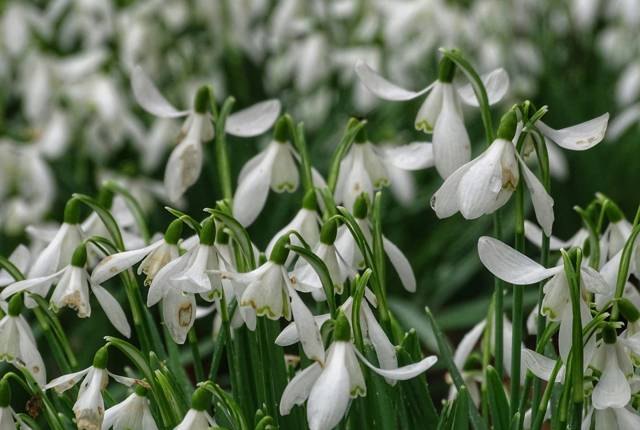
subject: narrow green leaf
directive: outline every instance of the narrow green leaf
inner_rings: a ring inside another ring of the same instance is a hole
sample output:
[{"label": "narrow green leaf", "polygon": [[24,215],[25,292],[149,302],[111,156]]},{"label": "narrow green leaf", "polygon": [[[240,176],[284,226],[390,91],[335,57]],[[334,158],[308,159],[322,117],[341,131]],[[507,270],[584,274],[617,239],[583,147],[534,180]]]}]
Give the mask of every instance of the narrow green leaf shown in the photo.
[{"label": "narrow green leaf", "polygon": [[509,402],[504,391],[504,388],[497,372],[491,365],[486,370],[487,385],[490,411],[491,411],[492,421],[495,430],[508,430],[510,426],[509,409]]}]

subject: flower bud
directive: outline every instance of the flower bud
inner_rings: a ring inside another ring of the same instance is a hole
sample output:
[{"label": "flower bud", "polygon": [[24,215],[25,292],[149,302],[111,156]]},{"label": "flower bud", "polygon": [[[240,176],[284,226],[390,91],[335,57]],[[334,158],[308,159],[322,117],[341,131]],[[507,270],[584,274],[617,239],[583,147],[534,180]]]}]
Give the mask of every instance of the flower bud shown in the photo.
[{"label": "flower bud", "polygon": [[64,212],[64,223],[69,224],[78,224],[80,221],[80,202],[77,198],[72,198],[67,201]]},{"label": "flower bud", "polygon": [[334,341],[349,341],[351,338],[351,329],[350,324],[343,311],[340,310],[336,318],[334,326]]},{"label": "flower bud", "polygon": [[355,201],[353,207],[353,214],[356,219],[366,219],[368,211],[366,199],[366,196],[363,192]]},{"label": "flower bud", "polygon": [[273,263],[280,265],[284,265],[289,255],[289,251],[288,246],[290,242],[288,235],[282,235],[278,240],[274,246],[269,258]]},{"label": "flower bud", "polygon": [[93,367],[99,369],[106,369],[108,360],[108,344],[102,347],[95,353],[93,361]]},{"label": "flower bud", "polygon": [[168,244],[177,244],[182,234],[183,225],[182,220],[178,219],[171,222],[165,232],[164,239]]},{"label": "flower bud", "polygon": [[213,245],[216,237],[216,227],[215,222],[212,216],[205,219],[202,224],[202,227],[199,238],[200,240],[200,244],[209,246]]},{"label": "flower bud", "polygon": [[329,220],[322,226],[320,238],[321,243],[328,245],[332,245],[335,242],[337,234],[337,222],[334,220]]},{"label": "flower bud", "polygon": [[518,121],[516,113],[513,109],[504,114],[501,118],[497,133],[497,138],[506,140],[510,141],[514,138]]},{"label": "flower bud", "polygon": [[22,311],[23,307],[23,294],[19,293],[13,295],[10,300],[8,306],[8,314],[13,317],[19,316]]},{"label": "flower bud", "polygon": [[10,406],[11,402],[11,389],[9,383],[4,379],[0,379],[0,408],[6,408]]},{"label": "flower bud", "polygon": [[191,408],[197,411],[204,411],[208,409],[210,405],[211,401],[211,395],[205,388],[199,387],[194,392],[192,396],[191,403]]},{"label": "flower bud", "polygon": [[314,190],[309,190],[305,195],[303,199],[302,206],[305,210],[306,209],[314,211],[317,209],[317,202],[315,192]]},{"label": "flower bud", "polygon": [[210,101],[210,92],[208,86],[201,86],[198,90],[195,97],[194,102],[194,111],[200,114],[203,114],[207,112]]},{"label": "flower bud", "polygon": [[82,242],[74,251],[71,261],[71,265],[75,267],[79,267],[84,268],[86,264],[87,258],[86,246]]}]

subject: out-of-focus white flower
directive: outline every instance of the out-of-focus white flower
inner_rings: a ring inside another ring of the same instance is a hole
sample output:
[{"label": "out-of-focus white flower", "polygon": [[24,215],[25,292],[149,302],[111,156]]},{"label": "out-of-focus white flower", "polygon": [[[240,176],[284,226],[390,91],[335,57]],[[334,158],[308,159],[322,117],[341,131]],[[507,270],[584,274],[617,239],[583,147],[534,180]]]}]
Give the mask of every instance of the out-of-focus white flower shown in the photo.
[{"label": "out-of-focus white flower", "polygon": [[[270,255],[273,248],[279,239],[284,235],[294,231],[300,234],[307,244],[312,248],[316,246],[320,239],[319,217],[316,211],[317,205],[315,192],[311,191],[304,196],[302,207],[288,224],[275,234],[266,247],[265,254]],[[301,245],[300,241],[295,234],[290,236],[293,245]]]},{"label": "out-of-focus white flower", "polygon": [[[168,102],[162,95],[140,66],[134,68],[131,79],[134,94],[140,106],[150,113],[161,118],[172,118],[187,117],[182,129],[184,136],[172,152],[165,170],[165,184],[170,200],[174,201],[179,199],[185,191],[197,181],[202,167],[203,157],[201,143],[213,139],[214,131],[211,116],[208,112],[209,93],[206,87],[197,92],[193,109],[179,111]],[[225,132],[236,136],[245,137],[255,136],[263,133],[271,127],[279,115],[280,109],[280,103],[276,100],[269,100],[257,104],[229,116],[226,121]]]},{"label": "out-of-focus white flower", "polygon": [[[456,90],[452,83],[454,67],[450,60],[444,59],[441,63],[441,71],[439,79],[422,90],[415,92],[404,89],[386,80],[363,62],[359,61],[355,66],[356,72],[367,88],[379,97],[387,100],[402,101],[414,99],[423,95],[429,93],[418,113],[415,122],[416,128],[428,133],[433,133],[433,150],[436,169],[443,178],[447,178],[458,168],[470,160],[471,153],[470,142],[463,120],[461,106],[461,100],[473,106],[479,106],[470,84]],[[486,88],[490,104],[497,103],[505,94],[509,85],[509,77],[503,69],[498,69],[482,77]]]}]

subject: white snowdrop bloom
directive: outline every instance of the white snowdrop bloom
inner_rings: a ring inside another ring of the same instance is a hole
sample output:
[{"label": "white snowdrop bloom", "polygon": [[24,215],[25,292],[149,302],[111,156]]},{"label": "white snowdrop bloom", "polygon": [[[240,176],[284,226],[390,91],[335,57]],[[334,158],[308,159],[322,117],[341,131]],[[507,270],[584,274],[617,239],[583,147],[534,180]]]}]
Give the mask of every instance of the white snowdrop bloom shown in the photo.
[{"label": "white snowdrop bloom", "polygon": [[102,428],[105,412],[102,391],[108,385],[109,376],[122,384],[130,386],[137,381],[134,379],[113,374],[106,369],[108,354],[107,346],[99,349],[94,356],[93,362],[92,366],[78,372],[73,373],[61,376],[53,380],[46,385],[44,389],[49,389],[53,388],[57,393],[61,393],[73,387],[82,379],[82,380],[76,401],[73,406],[73,411],[75,415],[77,428],[81,430],[98,430]]},{"label": "white snowdrop bloom", "polygon": [[288,415],[294,405],[300,405],[307,400],[307,421],[311,430],[328,430],[334,428],[342,419],[348,407],[351,398],[366,395],[366,388],[364,376],[360,367],[359,360],[376,373],[388,379],[397,380],[405,380],[410,379],[429,369],[438,359],[434,356],[430,356],[417,363],[394,369],[379,369],[369,362],[355,347],[351,341],[351,330],[348,321],[342,312],[338,317],[334,331],[334,340],[326,353],[327,358],[324,364],[315,363],[298,373],[289,383],[282,394],[279,410],[281,415]]},{"label": "white snowdrop bloom", "polygon": [[625,67],[625,68],[620,76],[616,85],[616,100],[619,106],[627,106],[633,103],[640,95],[640,62],[635,61]]},{"label": "white snowdrop bloom", "polygon": [[49,288],[56,277],[50,277],[69,264],[72,256],[77,247],[81,244],[83,235],[79,221],[79,202],[74,199],[70,199],[65,208],[64,221],[55,234],[53,238],[34,260],[27,274],[27,280],[49,278],[48,282],[35,282],[38,286],[30,290],[31,293],[45,296]]},{"label": "white snowdrop bloom", "polygon": [[[571,347],[571,322],[573,317],[570,296],[570,288],[565,274],[562,259],[556,267],[546,268],[497,239],[484,236],[478,240],[478,254],[483,265],[495,276],[514,285],[531,285],[549,278],[544,287],[544,294],[541,313],[545,315],[551,320],[561,322],[559,334],[560,356],[565,360]],[[583,265],[580,269],[581,287],[594,294],[610,294],[611,287],[600,273],[588,266]],[[587,304],[581,299],[581,316],[583,325],[592,319]]]},{"label": "white snowdrop bloom", "polygon": [[206,430],[217,426],[215,420],[211,417],[207,411],[211,402],[209,393],[204,388],[200,387],[195,390],[191,402],[191,408],[188,410],[183,419],[173,430]]},{"label": "white snowdrop bloom", "polygon": [[[383,235],[383,248],[392,265],[399,277],[402,285],[408,292],[415,292],[417,282],[412,268],[407,258],[397,246]],[[335,246],[338,252],[344,259],[349,267],[355,269],[364,267],[364,259],[362,254],[349,230],[345,226],[341,226],[338,230],[338,235],[335,242]],[[367,207],[365,199],[362,196],[356,200],[353,209],[353,214],[367,242],[370,246],[374,243],[371,230],[371,226],[367,218]]]},{"label": "white snowdrop bloom", "polygon": [[[31,257],[31,253],[29,249],[24,244],[19,244],[12,252],[8,258],[9,261],[22,273],[26,273],[28,269],[30,263]],[[0,287],[4,287],[14,282],[14,279],[6,270],[2,269],[0,271]]]},{"label": "white snowdrop bloom", "polygon": [[[209,92],[206,87],[201,88],[196,95],[193,110],[178,110],[165,99],[141,67],[135,66],[131,78],[134,95],[139,105],[148,112],[160,118],[172,118],[187,117],[183,127],[184,137],[177,146],[173,149],[165,170],[165,185],[170,201],[177,201],[186,190],[196,182],[201,172],[203,160],[202,143],[213,139],[214,131],[211,116],[208,112]],[[226,121],[225,132],[235,136],[246,137],[256,136],[263,133],[271,127],[280,113],[280,103],[276,100],[269,100],[257,104],[229,116]]]},{"label": "white snowdrop bloom", "polygon": [[[325,263],[332,281],[334,290],[338,294],[342,294],[343,284],[347,278],[355,276],[355,270],[351,269],[348,264],[340,254],[334,245],[337,235],[337,223],[333,221],[324,224],[320,233],[320,240],[313,248],[313,253],[317,256]],[[304,258],[300,258],[296,263],[293,270],[289,275],[291,282],[299,291],[310,292],[316,301],[325,301],[326,297],[323,286],[317,273],[311,265]]]},{"label": "white snowdrop bloom", "polygon": [[55,312],[64,307],[68,307],[74,310],[79,318],[88,318],[91,314],[91,308],[89,298],[89,291],[93,293],[109,320],[118,331],[126,337],[130,336],[131,330],[124,312],[117,300],[104,288],[98,284],[90,281],[90,277],[85,268],[87,259],[86,245],[82,244],[76,248],[69,264],[59,271],[47,276],[32,278],[16,282],[5,288],[0,295],[4,299],[22,291],[27,291],[31,293],[35,291],[44,291],[43,297],[47,294],[51,284],[56,283],[55,287],[50,299],[50,306]]},{"label": "white snowdrop bloom", "polygon": [[136,385],[135,392],[130,395],[123,401],[111,407],[105,411],[102,427],[103,430],[111,429],[116,430],[140,429],[143,430],[154,430],[158,429],[151,412],[149,399],[146,396],[146,389],[140,385]]},{"label": "white snowdrop bloom", "polygon": [[298,157],[291,145],[287,140],[286,122],[283,116],[276,125],[273,139],[267,147],[247,162],[240,171],[237,188],[233,200],[233,215],[244,227],[253,223],[264,207],[270,187],[276,193],[293,192],[298,188],[300,180],[298,169],[294,160]]},{"label": "white snowdrop bloom", "polygon": [[583,151],[592,148],[602,141],[606,133],[609,117],[609,113],[603,115],[576,125],[556,130],[547,125],[541,120],[535,121],[535,126],[545,137],[564,149],[575,151]]},{"label": "white snowdrop bloom", "polygon": [[465,219],[474,219],[486,214],[493,213],[507,202],[515,190],[522,175],[530,192],[536,216],[546,234],[550,235],[554,219],[553,208],[553,200],[548,194],[542,184],[524,162],[511,141],[516,131],[517,118],[515,111],[511,111],[502,118],[497,138],[480,156],[457,169],[443,184],[431,199],[431,206],[439,218],[446,218],[459,211]]},{"label": "white snowdrop bloom", "polygon": [[592,393],[592,402],[595,409],[622,408],[626,406],[631,399],[631,388],[629,380],[634,374],[633,365],[629,355],[623,343],[617,341],[615,331],[605,329],[603,332],[603,338],[601,342],[597,347],[593,357],[590,362],[590,366],[601,373]]},{"label": "white snowdrop bloom", "polygon": [[40,152],[48,159],[56,159],[60,157],[67,148],[70,141],[69,136],[71,129],[68,116],[60,110],[56,109],[39,132],[36,138],[35,144]]},{"label": "white snowdrop bloom", "polygon": [[628,406],[617,408],[611,408],[601,409],[589,408],[583,419],[581,429],[590,429],[593,421],[595,421],[595,430],[634,430],[640,427],[640,416],[629,404]]},{"label": "white snowdrop bloom", "polygon": [[[379,97],[388,100],[401,101],[414,99],[423,95],[429,93],[416,116],[415,125],[416,129],[429,133],[433,133],[433,151],[436,169],[442,178],[446,178],[462,165],[469,161],[471,154],[470,142],[464,123],[461,106],[461,100],[472,106],[479,106],[474,93],[470,84],[459,88],[454,87],[452,83],[455,67],[453,63],[445,57],[441,60],[438,80],[418,92],[406,90],[388,81],[378,74],[362,61],[357,62],[355,68],[359,78],[369,90]],[[502,69],[497,69],[481,77],[487,90],[490,105],[501,100],[506,93],[509,85],[509,79],[507,73]]]},{"label": "white snowdrop bloom", "polygon": [[239,273],[221,272],[223,279],[228,278],[242,285],[236,293],[240,308],[252,308],[258,316],[265,316],[270,319],[277,320],[282,317],[290,321],[292,315],[300,336],[302,346],[305,353],[310,359],[320,362],[324,362],[324,349],[319,329],[316,324],[312,314],[294,288],[284,266],[289,254],[289,238],[284,236],[276,243],[268,261],[253,271],[246,273]]},{"label": "white snowdrop bloom", "polygon": [[41,355],[39,351],[31,328],[27,322],[20,314],[22,310],[23,300],[20,295],[16,295],[10,301],[5,316],[0,319],[0,360],[9,362],[18,367],[26,369],[30,373],[40,386],[44,386],[46,382],[46,369]]},{"label": "white snowdrop bloom", "polygon": [[178,243],[182,230],[182,221],[176,219],[169,226],[165,232],[164,237],[143,248],[120,252],[106,257],[95,267],[91,275],[91,282],[95,284],[101,284],[111,278],[128,269],[139,262],[142,261],[138,268],[137,274],[146,274],[145,285],[150,285],[158,271],[168,263],[179,256],[179,250]]},{"label": "white snowdrop bloom", "polygon": [[[316,211],[317,205],[315,191],[310,191],[305,196],[303,200],[302,207],[288,224],[279,231],[274,236],[268,244],[265,251],[265,255],[270,255],[273,248],[279,239],[284,235],[292,231],[297,231],[311,248],[315,247],[318,243],[320,239],[319,217]],[[293,244],[298,246],[302,245],[297,236],[291,235],[290,239]]]},{"label": "white snowdrop bloom", "polygon": [[211,270],[220,270],[222,256],[218,252],[215,245],[216,229],[215,223],[212,217],[208,217],[203,223],[198,245],[195,246],[192,255],[183,271],[172,277],[171,280],[179,285],[182,291],[195,294],[200,294],[203,299],[210,301],[221,297],[223,285],[219,275],[212,273]]}]

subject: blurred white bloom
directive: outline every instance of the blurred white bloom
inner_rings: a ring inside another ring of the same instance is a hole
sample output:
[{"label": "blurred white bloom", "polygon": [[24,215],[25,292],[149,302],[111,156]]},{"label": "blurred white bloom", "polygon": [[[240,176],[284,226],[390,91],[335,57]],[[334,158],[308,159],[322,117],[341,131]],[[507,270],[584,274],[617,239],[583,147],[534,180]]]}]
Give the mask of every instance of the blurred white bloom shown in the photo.
[{"label": "blurred white bloom", "polygon": [[601,372],[599,379],[593,390],[592,397],[593,405],[595,409],[619,408],[624,408],[629,402],[631,398],[631,388],[628,378],[634,375],[633,365],[624,345],[620,342],[616,341],[614,333],[613,343],[608,343],[606,338],[598,345],[591,362],[591,367]]}]

